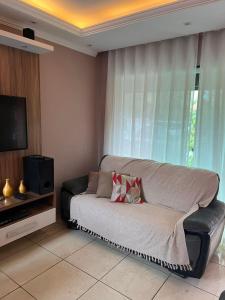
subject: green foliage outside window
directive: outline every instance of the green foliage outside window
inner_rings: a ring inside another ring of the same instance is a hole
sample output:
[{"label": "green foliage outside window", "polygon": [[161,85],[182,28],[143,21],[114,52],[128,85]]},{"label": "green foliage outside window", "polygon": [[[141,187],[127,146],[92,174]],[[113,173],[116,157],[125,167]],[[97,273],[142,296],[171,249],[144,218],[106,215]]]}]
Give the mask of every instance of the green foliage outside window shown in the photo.
[{"label": "green foliage outside window", "polygon": [[191,97],[190,114],[189,132],[188,149],[188,158],[187,163],[190,168],[193,165],[194,155],[195,142],[196,130],[197,111],[198,97],[198,90],[194,90]]}]

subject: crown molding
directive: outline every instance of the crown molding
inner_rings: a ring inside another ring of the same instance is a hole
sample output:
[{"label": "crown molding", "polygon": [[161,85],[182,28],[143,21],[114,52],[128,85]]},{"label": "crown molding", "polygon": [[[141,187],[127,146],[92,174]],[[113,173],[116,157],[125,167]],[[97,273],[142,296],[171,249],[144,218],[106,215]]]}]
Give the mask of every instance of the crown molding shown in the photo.
[{"label": "crown molding", "polygon": [[31,6],[25,3],[21,2],[17,0],[12,0],[8,1],[0,0],[0,3],[7,7],[12,8],[10,9],[16,10],[22,13],[25,13],[34,18],[37,19],[61,29],[76,35],[77,36],[81,36],[83,31],[79,28],[56,17],[49,14]]},{"label": "crown molding", "polygon": [[96,51],[93,49],[87,46],[84,46],[76,44],[76,42],[72,42],[62,39],[59,38],[54,35],[41,31],[37,30],[35,30],[35,32],[39,38],[46,40],[59,45],[69,48],[78,52],[86,54],[90,56],[96,57],[98,53],[98,51]]},{"label": "crown molding", "polygon": [[66,31],[75,35],[79,37],[85,37],[94,34],[122,27],[154,17],[157,17],[166,14],[173,13],[177,11],[197,6],[204,5],[220,1],[221,0],[181,0],[174,3],[168,4],[155,8],[136,13],[109,21],[82,29],[79,28],[58,18],[31,6],[25,3],[23,3],[17,0],[9,0],[11,1],[0,0],[0,3],[12,9],[28,14],[34,18]]},{"label": "crown molding", "polygon": [[81,35],[84,36],[90,36],[90,35],[102,32],[109,30],[115,29],[126,26],[155,17],[156,17],[167,14],[176,12],[177,11],[202,5],[206,5],[212,3],[220,1],[221,0],[180,0],[180,1],[170,4],[164,5],[160,7],[155,8],[140,12],[134,13],[134,14],[119,18],[86,28],[81,30]]},{"label": "crown molding", "polygon": [[[39,38],[49,41],[53,43],[58,44],[63,46],[74,50],[91,56],[96,57],[96,56],[98,52],[86,46],[82,46],[77,44],[73,42],[69,42],[66,40],[58,38],[54,35],[38,30],[35,29],[35,35]],[[22,29],[23,29],[25,24],[18,23],[13,20],[8,19],[1,16],[0,19],[0,23],[7,26],[17,30],[20,30],[22,33]]]},{"label": "crown molding", "polygon": [[7,18],[6,18],[2,16],[0,16],[0,24],[1,24],[16,30],[21,30],[22,33],[23,26],[20,25],[14,21],[13,22]]}]

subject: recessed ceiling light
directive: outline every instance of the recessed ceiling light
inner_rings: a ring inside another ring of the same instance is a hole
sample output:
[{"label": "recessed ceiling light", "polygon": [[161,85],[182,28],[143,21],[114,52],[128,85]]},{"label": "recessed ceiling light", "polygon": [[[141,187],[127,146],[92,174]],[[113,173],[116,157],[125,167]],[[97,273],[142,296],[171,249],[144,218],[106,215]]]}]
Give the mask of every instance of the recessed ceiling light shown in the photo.
[{"label": "recessed ceiling light", "polygon": [[184,25],[186,26],[190,26],[191,24],[191,22],[187,21],[189,22],[185,22]]}]

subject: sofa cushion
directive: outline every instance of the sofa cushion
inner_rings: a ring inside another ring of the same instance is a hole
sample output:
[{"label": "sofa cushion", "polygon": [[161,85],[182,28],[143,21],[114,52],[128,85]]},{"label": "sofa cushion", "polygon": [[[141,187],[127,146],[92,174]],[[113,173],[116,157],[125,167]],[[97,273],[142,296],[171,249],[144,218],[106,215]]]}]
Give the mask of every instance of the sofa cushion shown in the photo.
[{"label": "sofa cushion", "polygon": [[88,194],[96,194],[98,186],[99,172],[89,172],[88,181],[88,186],[86,192]]},{"label": "sofa cushion", "polygon": [[150,160],[128,158],[112,156],[106,156],[102,161],[101,166],[101,170],[106,171],[112,171],[114,170],[119,173],[128,173],[132,176],[141,177],[144,197],[147,202],[153,204],[158,204],[178,210],[178,211],[187,212],[196,204],[202,207],[206,207],[214,198],[218,191],[219,181],[218,175],[216,173],[209,171],[200,169],[196,169],[173,165],[165,163],[161,163]]},{"label": "sofa cushion", "polygon": [[112,173],[111,171],[107,172],[101,171],[100,173],[99,171],[98,186],[96,196],[96,197],[105,198],[111,198],[113,186],[112,179]]},{"label": "sofa cushion", "polygon": [[129,176],[128,175],[120,174],[114,172],[112,173],[113,189],[111,199],[112,202],[128,203],[139,204],[143,203],[142,199],[141,198],[141,178]]}]

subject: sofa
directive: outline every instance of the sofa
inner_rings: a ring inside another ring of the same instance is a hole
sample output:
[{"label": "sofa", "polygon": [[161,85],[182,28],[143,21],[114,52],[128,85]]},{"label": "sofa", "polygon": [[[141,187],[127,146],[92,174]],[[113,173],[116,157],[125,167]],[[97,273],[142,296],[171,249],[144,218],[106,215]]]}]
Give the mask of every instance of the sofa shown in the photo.
[{"label": "sofa", "polygon": [[225,292],[224,290],[220,296],[219,300],[225,300]]},{"label": "sofa", "polygon": [[[186,246],[189,258],[191,269],[172,269],[166,265],[162,265],[171,271],[183,277],[190,277],[201,278],[209,261],[220,243],[224,228],[225,222],[225,204],[217,199],[218,188],[214,188],[214,192],[210,194],[211,199],[207,202],[206,207],[202,207],[190,214],[183,220],[183,228],[185,236]],[[109,242],[104,236],[98,235],[98,232],[93,232],[91,228],[84,228],[73,218],[71,218],[71,209],[73,202],[78,200],[77,195],[83,194],[82,197],[83,201],[88,197],[92,199],[90,203],[94,203],[97,198],[93,195],[84,195],[88,185],[88,175],[87,175],[64,182],[61,189],[61,214],[64,221],[67,222],[69,228],[74,229],[82,229],[100,238]],[[135,160],[134,167],[129,169],[130,158],[125,158],[108,156],[104,156],[101,161],[99,166],[99,170],[108,171],[115,171],[126,170],[131,171],[132,175],[139,176],[143,174],[143,196],[147,207],[149,200],[148,191],[146,192],[151,185],[149,180],[152,180],[151,170],[148,166],[155,162],[141,159]],[[177,198],[180,192],[181,197],[187,197],[188,190],[193,186],[191,184],[189,188],[188,181],[192,180],[186,176],[179,175],[181,179],[179,183],[183,181],[176,189],[172,188],[172,192],[168,191],[168,198],[173,196],[174,189]],[[203,184],[196,193],[197,197],[200,194],[205,197],[209,196],[207,183],[204,186],[204,176],[213,175],[215,180],[215,174],[205,171],[191,169],[190,174],[199,177],[199,183],[201,175],[203,179]],[[180,174],[189,174],[189,170],[185,167],[166,164],[167,169],[171,173],[167,174],[171,187],[174,179],[172,172],[177,172]],[[96,212],[95,219],[103,222],[102,226],[107,225],[107,220],[101,217],[104,213],[100,208],[101,213]],[[154,191],[161,193],[162,186],[156,182],[154,185]],[[166,207],[170,205],[170,203],[149,203],[150,205]],[[130,248],[122,247],[125,245],[120,245],[122,249],[128,250],[132,253],[137,253]],[[132,210],[137,210],[134,206],[143,204],[132,204]],[[161,264],[159,260],[152,260],[154,263]],[[183,192],[182,185],[186,182],[184,187],[186,195]],[[190,190],[190,195],[194,196],[193,190]],[[123,204],[118,204],[119,209],[123,207]],[[143,252],[140,256],[147,258]],[[117,211],[118,217],[120,213],[118,209]],[[166,165],[161,163],[162,168]],[[114,221],[117,216],[114,214]],[[109,202],[109,198],[104,200]],[[178,206],[178,210],[183,208]],[[134,239],[134,246],[136,242]],[[218,183],[219,186],[219,178]]]}]

